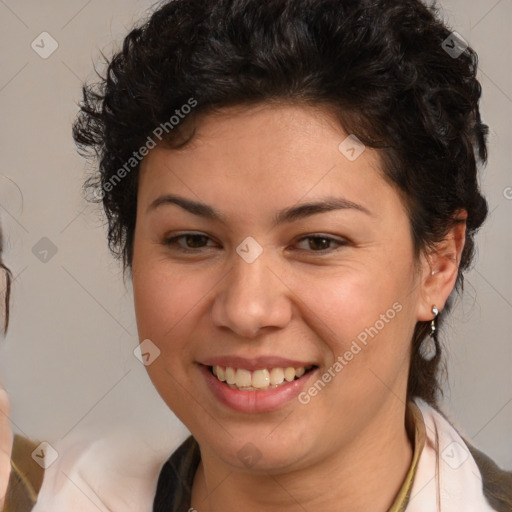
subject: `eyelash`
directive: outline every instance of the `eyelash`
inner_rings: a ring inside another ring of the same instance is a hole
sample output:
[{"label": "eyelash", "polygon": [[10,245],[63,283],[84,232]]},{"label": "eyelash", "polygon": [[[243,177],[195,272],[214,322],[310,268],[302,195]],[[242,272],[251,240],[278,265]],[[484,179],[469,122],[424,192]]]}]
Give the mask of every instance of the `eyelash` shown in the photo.
[{"label": "eyelash", "polygon": [[[200,251],[208,247],[209,246],[194,249],[178,246],[178,240],[185,239],[188,237],[200,237],[209,240],[213,240],[209,237],[201,233],[196,233],[190,232],[167,238],[164,239],[162,243],[166,246],[183,253],[188,254],[196,254]],[[340,240],[324,235],[314,233],[296,240],[296,244],[305,240],[312,240],[316,239],[325,240],[339,245],[334,249],[309,250],[303,249],[299,249],[299,251],[310,252],[322,255],[326,255],[337,250],[349,244],[347,240]]]}]

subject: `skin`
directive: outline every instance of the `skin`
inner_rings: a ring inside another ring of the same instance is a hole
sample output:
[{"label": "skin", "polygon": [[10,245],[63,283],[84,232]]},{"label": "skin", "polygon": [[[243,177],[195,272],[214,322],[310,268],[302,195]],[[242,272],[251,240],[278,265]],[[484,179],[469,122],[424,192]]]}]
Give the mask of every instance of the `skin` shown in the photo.
[{"label": "skin", "polygon": [[[162,353],[147,369],[151,379],[165,402],[188,427],[200,445],[202,459],[194,480],[191,505],[200,512],[246,510],[291,511],[300,510],[387,511],[399,490],[412,460],[412,447],[404,426],[410,346],[415,323],[433,319],[432,304],[442,310],[456,279],[464,237],[464,223],[453,229],[435,251],[415,261],[408,217],[398,193],[383,177],[378,153],[368,148],[352,163],[337,148],[347,135],[327,110],[305,106],[263,104],[251,107],[234,107],[200,118],[193,141],[180,151],[155,147],[141,163],[132,271],[136,315],[140,340],[151,339]],[[322,375],[350,346],[352,341],[398,301],[403,308],[306,406],[294,399],[275,411],[255,414],[235,412],[214,399],[197,365],[207,357],[233,355],[248,357],[273,355],[314,362]],[[323,212],[274,227],[272,220],[277,211],[328,196],[342,197],[369,210],[369,214],[353,209]],[[171,203],[148,210],[150,203],[163,194],[173,194],[210,205],[225,215],[225,222],[203,218]],[[249,235],[263,247],[263,253],[250,265],[234,249]],[[247,469],[236,453],[250,441],[262,456],[255,466]],[[182,239],[171,247],[163,241],[185,231],[199,232],[210,238],[195,240]],[[303,237],[320,234],[335,240],[328,243]],[[179,245],[197,251],[188,255],[178,251]]]}]

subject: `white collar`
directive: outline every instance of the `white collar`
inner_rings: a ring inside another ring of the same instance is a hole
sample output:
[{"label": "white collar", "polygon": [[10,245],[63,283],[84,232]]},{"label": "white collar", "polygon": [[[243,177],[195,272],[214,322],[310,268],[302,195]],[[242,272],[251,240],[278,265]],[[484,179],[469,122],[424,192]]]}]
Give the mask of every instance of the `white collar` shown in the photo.
[{"label": "white collar", "polygon": [[488,503],[483,493],[482,475],[468,447],[452,425],[437,411],[421,399],[414,400],[423,418],[426,432],[426,441],[420,456],[406,512],[495,512]]},{"label": "white collar", "polygon": [[[160,470],[170,451],[168,445],[156,451],[131,433],[117,431],[105,436],[84,435],[58,447],[62,457],[46,470],[43,485],[33,512],[68,512],[71,503],[74,512],[103,512],[118,511],[151,512],[156,484]],[[467,446],[454,428],[443,416],[422,400],[414,399],[425,426],[426,439],[418,463],[406,512],[494,512],[483,495],[481,474]]]}]

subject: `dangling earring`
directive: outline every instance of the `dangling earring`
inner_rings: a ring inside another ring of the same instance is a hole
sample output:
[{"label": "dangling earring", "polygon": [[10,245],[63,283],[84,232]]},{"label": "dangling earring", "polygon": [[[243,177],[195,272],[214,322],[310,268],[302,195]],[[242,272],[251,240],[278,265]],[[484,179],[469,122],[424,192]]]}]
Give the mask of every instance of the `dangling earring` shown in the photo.
[{"label": "dangling earring", "polygon": [[437,330],[435,322],[439,311],[435,305],[433,305],[432,310],[434,317],[431,322],[431,330],[428,336],[425,338],[420,346],[419,351],[422,358],[428,361],[432,360],[436,356],[437,352]]},{"label": "dangling earring", "polygon": [[432,308],[432,312],[434,315],[434,319],[432,319],[431,324],[431,329],[430,336],[433,337],[436,333],[436,328],[435,321],[439,312],[439,311],[435,305]]}]

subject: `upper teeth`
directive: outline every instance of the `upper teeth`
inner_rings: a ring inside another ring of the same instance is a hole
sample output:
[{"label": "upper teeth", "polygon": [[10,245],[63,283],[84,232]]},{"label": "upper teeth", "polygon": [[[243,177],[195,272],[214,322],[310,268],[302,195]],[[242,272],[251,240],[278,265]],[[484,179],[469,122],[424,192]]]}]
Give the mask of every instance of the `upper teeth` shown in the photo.
[{"label": "upper teeth", "polygon": [[235,387],[246,390],[265,389],[278,386],[284,383],[284,381],[290,382],[297,378],[303,376],[306,370],[304,366],[297,368],[291,367],[283,368],[259,369],[252,372],[248,370],[239,368],[217,366],[213,366],[212,369],[214,375],[221,381],[225,382],[232,387]]}]

